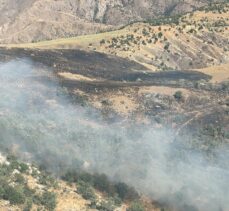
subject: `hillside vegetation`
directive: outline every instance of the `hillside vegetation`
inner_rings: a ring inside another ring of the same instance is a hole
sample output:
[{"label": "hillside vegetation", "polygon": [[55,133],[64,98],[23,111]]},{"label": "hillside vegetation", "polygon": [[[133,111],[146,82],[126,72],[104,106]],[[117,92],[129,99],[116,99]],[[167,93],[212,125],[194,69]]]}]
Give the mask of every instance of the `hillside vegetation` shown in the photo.
[{"label": "hillside vegetation", "polygon": [[144,23],[140,22],[131,24],[119,30],[93,35],[80,36],[75,38],[61,39],[30,44],[13,45],[9,45],[9,47],[43,48],[47,49],[66,48],[78,48],[97,51],[103,53],[115,55],[133,60],[153,70],[174,69],[199,69],[210,66],[218,65],[229,62],[229,4],[224,3],[222,4],[214,4],[193,13],[189,13],[183,16],[173,16],[166,18],[154,19]]},{"label": "hillside vegetation", "polygon": [[[93,175],[86,173],[78,173],[74,171],[69,171],[63,176],[63,180],[57,179],[34,165],[17,161],[15,157],[11,156],[5,157],[0,154],[0,210],[3,211],[9,210],[38,211],[50,211],[54,210],[59,211],[67,211],[71,210],[78,211],[120,211],[124,210],[128,207],[127,211],[140,211],[149,210],[147,208],[150,204],[143,201],[135,190],[123,183],[113,183],[104,175]],[[160,210],[151,205],[150,210]]]},{"label": "hillside vegetation", "polygon": [[[190,11],[208,4],[210,0],[203,0],[199,1],[195,0],[163,0],[165,1],[157,0],[108,0],[104,1],[92,0],[85,1],[77,0],[0,0],[0,43],[15,43],[34,42],[44,40],[49,40],[64,37],[66,38],[74,36],[95,33],[126,24],[134,20],[145,20],[153,18],[157,16],[164,15],[178,14]],[[223,1],[221,0],[213,0],[216,1]]]}]

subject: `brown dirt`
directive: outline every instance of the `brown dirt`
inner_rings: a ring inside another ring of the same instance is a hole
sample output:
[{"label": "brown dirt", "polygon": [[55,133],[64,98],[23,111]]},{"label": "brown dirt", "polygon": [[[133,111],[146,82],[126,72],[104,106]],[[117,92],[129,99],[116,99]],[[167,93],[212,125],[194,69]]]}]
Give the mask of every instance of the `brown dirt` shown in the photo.
[{"label": "brown dirt", "polygon": [[59,181],[59,186],[57,192],[56,190],[57,196],[57,204],[56,211],[86,211],[87,209],[88,202],[81,197],[81,196],[76,193],[76,188],[75,186],[71,187],[66,184],[65,182]]},{"label": "brown dirt", "polygon": [[88,77],[78,74],[74,74],[67,72],[62,72],[58,73],[59,76],[64,78],[67,79],[81,81],[96,81],[95,79]]},{"label": "brown dirt", "polygon": [[161,86],[154,86],[150,87],[141,87],[138,93],[140,94],[155,93],[165,95],[173,96],[175,92],[180,91],[185,95],[189,95],[191,93],[190,90],[181,88],[176,88]]},{"label": "brown dirt", "polygon": [[215,83],[219,83],[224,81],[228,81],[229,79],[229,63],[228,63],[226,64],[225,64],[217,66],[208,67],[203,69],[199,69],[198,71],[202,72],[211,76],[212,76],[211,82]]}]

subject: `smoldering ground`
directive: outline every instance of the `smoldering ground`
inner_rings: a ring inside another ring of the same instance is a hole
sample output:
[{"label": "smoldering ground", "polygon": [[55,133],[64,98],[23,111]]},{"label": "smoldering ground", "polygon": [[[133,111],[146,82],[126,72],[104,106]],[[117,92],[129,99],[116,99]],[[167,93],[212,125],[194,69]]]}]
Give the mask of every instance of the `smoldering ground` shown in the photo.
[{"label": "smoldering ground", "polygon": [[214,150],[214,163],[208,160],[198,151],[190,151],[179,141],[175,137],[172,130],[167,128],[161,129],[130,123],[108,123],[104,122],[99,112],[89,107],[83,107],[72,104],[63,88],[59,86],[58,79],[53,75],[52,70],[41,65],[35,64],[25,59],[0,64],[0,142],[2,149],[10,149],[25,159],[31,160],[43,165],[58,176],[66,169],[83,169],[92,172],[106,173],[111,179],[127,182],[141,192],[150,196],[155,200],[168,205],[171,210],[206,210],[210,211],[229,210],[229,196],[228,183],[229,175],[228,154],[225,146]]}]

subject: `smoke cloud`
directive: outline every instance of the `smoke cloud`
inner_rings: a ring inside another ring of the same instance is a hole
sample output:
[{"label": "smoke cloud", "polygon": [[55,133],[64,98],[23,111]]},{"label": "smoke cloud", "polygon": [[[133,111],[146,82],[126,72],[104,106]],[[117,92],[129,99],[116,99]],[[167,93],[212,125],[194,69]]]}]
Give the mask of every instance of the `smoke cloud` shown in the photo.
[{"label": "smoke cloud", "polygon": [[2,149],[10,149],[16,152],[24,159],[33,161],[45,166],[57,175],[61,175],[64,169],[72,169],[84,168],[86,171],[104,173],[114,180],[123,181],[133,186],[141,192],[150,196],[155,200],[168,205],[171,210],[193,210],[214,211],[229,210],[229,191],[228,187],[229,175],[229,159],[228,146],[214,150],[215,155],[214,162],[207,160],[200,152],[187,149],[182,142],[175,137],[173,130],[168,128],[156,129],[149,125],[145,126],[128,122],[112,123],[105,122],[98,111],[92,108],[73,105],[64,88],[60,87],[58,80],[53,74],[52,70],[40,64],[35,64],[25,59],[0,64],[0,145]]}]

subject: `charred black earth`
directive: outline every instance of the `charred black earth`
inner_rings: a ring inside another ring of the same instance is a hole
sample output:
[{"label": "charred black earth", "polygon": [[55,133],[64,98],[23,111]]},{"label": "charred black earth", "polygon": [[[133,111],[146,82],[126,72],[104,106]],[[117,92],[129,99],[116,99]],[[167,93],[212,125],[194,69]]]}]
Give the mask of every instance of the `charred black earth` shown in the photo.
[{"label": "charred black earth", "polygon": [[[202,80],[209,80],[211,77],[202,73],[194,71],[168,71],[152,73],[145,67],[135,62],[125,59],[96,52],[87,52],[79,50],[47,50],[15,49],[2,49],[0,51],[0,61],[8,61],[14,59],[29,59],[38,64],[42,64],[52,68],[55,73],[64,72],[69,72],[74,74],[78,74],[89,77],[101,80],[99,81],[88,83],[86,84],[102,87],[112,87],[156,85],[169,85],[174,86],[174,81],[183,80],[191,82]],[[80,85],[76,82],[70,81],[61,81],[67,86],[75,86]]]},{"label": "charred black earth", "polygon": [[[70,95],[76,89],[84,91],[88,96],[92,95],[102,95],[102,112],[112,116],[115,112],[110,104],[109,99],[105,97],[118,92],[127,95],[137,102],[136,109],[129,114],[129,119],[134,119],[140,114],[150,119],[151,123],[166,125],[170,127],[174,124],[179,135],[186,134],[187,130],[193,132],[202,145],[202,140],[205,140],[201,134],[205,137],[213,136],[216,140],[213,145],[227,140],[228,120],[228,92],[229,88],[227,82],[215,85],[210,83],[211,76],[202,73],[197,71],[172,70],[157,72],[152,72],[145,67],[135,62],[125,59],[96,52],[89,52],[78,50],[55,50],[21,49],[10,49],[0,48],[0,61],[3,62],[14,60],[27,59],[38,66],[44,66],[49,67],[52,72],[57,75],[58,83],[63,87],[68,88]],[[159,86],[184,89],[189,93],[187,97],[169,96],[159,93],[150,93],[139,95],[138,92],[142,87],[150,87],[152,86]],[[73,74],[77,74],[94,79],[90,81],[84,80],[75,80],[59,77],[57,73],[68,72]],[[74,96],[75,101],[87,101],[89,97]],[[39,79],[44,81],[51,79],[43,78]],[[218,129],[213,131],[213,127]]]}]

